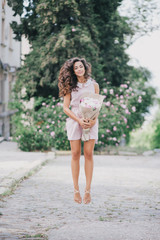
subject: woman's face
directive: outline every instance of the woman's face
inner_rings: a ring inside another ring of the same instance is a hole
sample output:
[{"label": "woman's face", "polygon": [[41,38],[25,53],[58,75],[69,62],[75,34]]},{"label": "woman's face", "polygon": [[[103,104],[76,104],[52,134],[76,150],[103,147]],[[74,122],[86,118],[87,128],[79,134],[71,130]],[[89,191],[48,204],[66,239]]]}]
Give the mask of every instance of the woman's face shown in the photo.
[{"label": "woman's face", "polygon": [[74,63],[74,68],[73,66],[74,72],[78,78],[79,77],[84,76],[85,72],[85,68],[82,62],[80,61],[78,61]]}]

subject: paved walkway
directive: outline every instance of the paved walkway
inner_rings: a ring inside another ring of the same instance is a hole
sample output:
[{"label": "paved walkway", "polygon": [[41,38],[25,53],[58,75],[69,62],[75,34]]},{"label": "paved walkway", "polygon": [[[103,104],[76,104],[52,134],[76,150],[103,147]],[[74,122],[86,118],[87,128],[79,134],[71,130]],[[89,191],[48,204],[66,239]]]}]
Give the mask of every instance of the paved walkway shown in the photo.
[{"label": "paved walkway", "polygon": [[15,185],[25,177],[27,177],[46,163],[49,159],[53,159],[55,156],[55,154],[51,152],[46,153],[38,152],[24,152],[19,150],[17,146],[17,143],[13,142],[7,142],[3,141],[5,142],[0,143],[0,198],[2,196],[1,195],[8,194],[12,186],[13,189]]},{"label": "paved walkway", "polygon": [[[0,203],[1,211],[0,222],[0,240],[29,239],[68,240],[90,240],[160,240],[160,158],[157,156],[152,157],[136,156],[129,157],[117,156],[94,156],[94,172],[92,186],[92,203],[88,205],[74,203],[73,198],[73,191],[70,164],[70,156],[61,156],[52,160],[33,176],[22,182],[13,195],[5,198]],[[85,184],[84,169],[83,170],[84,160],[82,156],[81,161],[80,184],[80,189],[83,197]]]}]

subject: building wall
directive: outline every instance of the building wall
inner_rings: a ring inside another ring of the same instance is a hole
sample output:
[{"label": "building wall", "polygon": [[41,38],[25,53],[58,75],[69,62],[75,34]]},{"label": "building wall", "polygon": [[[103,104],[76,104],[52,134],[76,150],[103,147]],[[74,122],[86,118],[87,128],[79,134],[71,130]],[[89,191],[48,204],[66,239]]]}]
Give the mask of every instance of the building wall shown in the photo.
[{"label": "building wall", "polygon": [[20,23],[20,17],[18,16],[14,17],[13,14],[12,8],[9,7],[6,0],[1,0],[0,3],[0,137],[2,136],[6,139],[8,139],[10,135],[10,118],[12,115],[14,111],[10,111],[8,108],[8,104],[9,102],[12,98],[12,89],[15,81],[16,73],[17,69],[21,66],[21,42],[15,40],[13,32],[9,24],[13,21],[17,21],[15,22]]}]

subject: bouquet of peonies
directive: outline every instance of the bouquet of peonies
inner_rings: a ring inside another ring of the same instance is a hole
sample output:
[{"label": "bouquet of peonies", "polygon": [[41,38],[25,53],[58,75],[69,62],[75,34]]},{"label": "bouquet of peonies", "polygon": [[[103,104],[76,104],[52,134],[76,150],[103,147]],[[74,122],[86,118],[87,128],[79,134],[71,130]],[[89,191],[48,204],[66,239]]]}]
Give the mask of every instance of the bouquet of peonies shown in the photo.
[{"label": "bouquet of peonies", "polygon": [[[101,109],[102,104],[105,97],[101,95],[88,92],[85,92],[81,97],[79,107],[79,109],[83,118],[86,119],[92,119],[92,120],[98,117],[100,109]],[[86,129],[83,129],[82,134],[82,140],[84,141],[88,141],[90,138],[90,128]]]}]

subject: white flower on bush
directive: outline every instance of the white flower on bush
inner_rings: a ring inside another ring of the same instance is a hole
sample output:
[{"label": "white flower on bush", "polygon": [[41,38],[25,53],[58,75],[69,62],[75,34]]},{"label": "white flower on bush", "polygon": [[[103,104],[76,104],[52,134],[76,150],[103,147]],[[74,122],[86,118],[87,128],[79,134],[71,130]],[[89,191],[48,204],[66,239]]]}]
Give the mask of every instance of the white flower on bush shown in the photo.
[{"label": "white flower on bush", "polygon": [[140,95],[138,101],[140,104],[142,101],[142,97]]},{"label": "white flower on bush", "polygon": [[136,107],[134,106],[132,106],[132,111],[135,112],[136,111]]},{"label": "white flower on bush", "polygon": [[109,93],[110,91],[110,94],[112,94],[114,93],[113,89],[110,89]]}]

